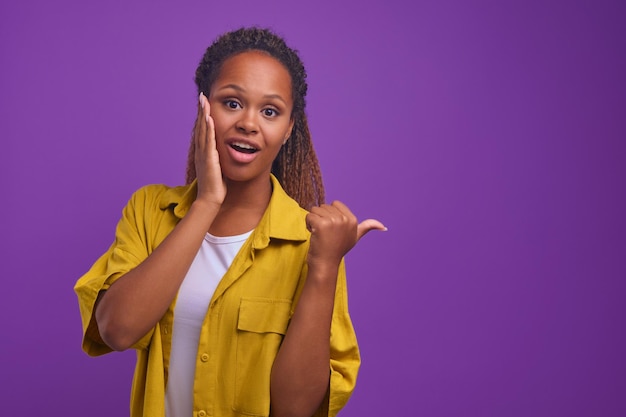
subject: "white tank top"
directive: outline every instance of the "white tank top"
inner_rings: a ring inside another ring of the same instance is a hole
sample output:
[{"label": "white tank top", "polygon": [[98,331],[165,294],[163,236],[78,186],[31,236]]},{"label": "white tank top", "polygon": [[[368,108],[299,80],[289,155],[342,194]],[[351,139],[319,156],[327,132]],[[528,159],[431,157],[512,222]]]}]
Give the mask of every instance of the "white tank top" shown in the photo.
[{"label": "white tank top", "polygon": [[193,408],[193,386],[200,332],[210,301],[219,282],[231,264],[233,260],[245,241],[253,231],[241,235],[224,237],[218,237],[207,234],[179,290],[174,311],[173,329],[168,378],[165,401],[167,417],[191,417]]}]

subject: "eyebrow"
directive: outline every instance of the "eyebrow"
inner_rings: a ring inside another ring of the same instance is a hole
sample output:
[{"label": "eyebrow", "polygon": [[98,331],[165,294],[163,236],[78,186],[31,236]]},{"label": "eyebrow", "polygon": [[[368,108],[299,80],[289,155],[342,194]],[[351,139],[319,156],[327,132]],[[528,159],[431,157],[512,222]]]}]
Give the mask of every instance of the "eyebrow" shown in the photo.
[{"label": "eyebrow", "polygon": [[[219,89],[218,91],[219,91],[230,88],[240,92],[245,93],[245,89],[235,84],[227,84]],[[281,101],[286,105],[287,105],[287,103],[280,94],[267,94],[263,96],[263,98],[268,99],[277,99]]]}]

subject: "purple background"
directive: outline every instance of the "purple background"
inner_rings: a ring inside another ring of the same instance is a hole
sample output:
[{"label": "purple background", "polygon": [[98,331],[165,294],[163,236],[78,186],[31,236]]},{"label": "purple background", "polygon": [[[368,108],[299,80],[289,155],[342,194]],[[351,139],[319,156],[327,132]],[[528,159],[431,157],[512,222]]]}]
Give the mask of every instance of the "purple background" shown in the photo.
[{"label": "purple background", "polygon": [[308,113],[330,198],[345,201],[360,218],[374,216],[388,224],[389,232],[368,235],[348,256],[350,306],[362,349],[363,364],[357,388],[342,416],[626,416],[626,58],[625,2],[619,1],[508,1],[366,2],[356,1],[275,2],[27,1],[0,4],[0,114],[2,209],[1,265],[3,286],[0,319],[2,373],[0,415],[35,413],[70,416],[126,415],[134,360],[133,351],[91,359],[80,351],[80,320],[73,284],[111,243],[115,225],[130,193],[145,183],[180,184],[183,180],[187,146],[195,114],[194,70],[205,48],[220,32],[252,24],[272,27],[300,51],[309,73]]}]

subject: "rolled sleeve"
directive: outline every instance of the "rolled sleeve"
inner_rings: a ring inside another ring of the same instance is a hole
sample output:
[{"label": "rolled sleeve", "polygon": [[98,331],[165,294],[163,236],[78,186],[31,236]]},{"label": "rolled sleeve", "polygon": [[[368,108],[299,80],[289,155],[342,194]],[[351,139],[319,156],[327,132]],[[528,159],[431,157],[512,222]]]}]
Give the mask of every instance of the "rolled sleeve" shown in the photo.
[{"label": "rolled sleeve", "polygon": [[345,265],[342,261],[339,271],[334,308],[331,326],[330,349],[330,380],[328,393],[322,404],[316,413],[314,417],[335,417],[346,404],[354,391],[361,361],[355,332],[348,311]]},{"label": "rolled sleeve", "polygon": [[[138,265],[148,256],[150,249],[150,243],[146,238],[146,227],[143,213],[147,202],[147,192],[145,188],[136,192],[123,210],[122,216],[116,228],[115,241],[107,251],[96,261],[88,272],[78,279],[74,288],[78,298],[83,330],[82,349],[91,356],[97,356],[111,352],[113,350],[102,341],[95,318],[95,309],[99,294],[107,289],[119,278]],[[149,345],[153,329],[132,347],[139,349],[145,349]]]}]

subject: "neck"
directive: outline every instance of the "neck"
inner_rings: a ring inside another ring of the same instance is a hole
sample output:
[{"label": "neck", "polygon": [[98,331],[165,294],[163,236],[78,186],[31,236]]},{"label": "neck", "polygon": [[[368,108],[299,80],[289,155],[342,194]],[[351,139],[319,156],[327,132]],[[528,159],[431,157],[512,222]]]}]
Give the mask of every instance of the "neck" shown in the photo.
[{"label": "neck", "polygon": [[260,208],[264,211],[268,204],[272,193],[272,187],[270,178],[268,177],[257,181],[247,182],[240,182],[226,179],[227,194],[221,208],[226,210],[239,208],[244,209],[251,209]]},{"label": "neck", "polygon": [[228,236],[241,234],[254,229],[265,212],[270,200],[272,192],[271,180],[267,177],[259,181],[248,182],[226,181],[227,194],[223,203],[214,221],[209,230],[210,233],[216,236]]}]

